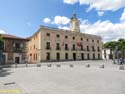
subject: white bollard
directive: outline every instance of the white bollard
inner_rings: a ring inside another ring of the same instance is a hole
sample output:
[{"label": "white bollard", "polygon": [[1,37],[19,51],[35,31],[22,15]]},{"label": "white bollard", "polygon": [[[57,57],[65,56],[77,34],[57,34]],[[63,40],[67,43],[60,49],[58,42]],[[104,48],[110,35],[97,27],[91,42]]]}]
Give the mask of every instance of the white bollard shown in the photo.
[{"label": "white bollard", "polygon": [[52,67],[52,64],[47,64],[48,67]]},{"label": "white bollard", "polygon": [[100,68],[104,68],[104,65],[100,65]]},{"label": "white bollard", "polygon": [[59,64],[55,65],[58,67],[61,67],[61,65]]},{"label": "white bollard", "polygon": [[119,70],[125,70],[125,69],[123,65],[120,65]]},{"label": "white bollard", "polygon": [[72,64],[68,65],[72,68],[75,66]]},{"label": "white bollard", "polygon": [[89,68],[90,66],[90,64],[87,64],[86,67]]}]

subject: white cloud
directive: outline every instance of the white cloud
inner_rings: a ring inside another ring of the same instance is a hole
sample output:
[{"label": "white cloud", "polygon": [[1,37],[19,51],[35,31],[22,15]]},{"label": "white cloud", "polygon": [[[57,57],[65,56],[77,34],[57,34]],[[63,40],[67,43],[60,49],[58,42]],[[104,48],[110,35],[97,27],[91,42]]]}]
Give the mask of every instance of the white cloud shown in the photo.
[{"label": "white cloud", "polygon": [[99,11],[97,12],[99,16],[103,16],[104,14],[104,12],[103,11]]},{"label": "white cloud", "polygon": [[50,23],[51,21],[51,19],[49,18],[44,18],[43,21],[45,23]]},{"label": "white cloud", "polygon": [[60,29],[69,30],[70,28],[66,26],[59,26],[58,28]]},{"label": "white cloud", "polygon": [[4,30],[0,29],[0,34],[5,34],[6,32]]},{"label": "white cloud", "polygon": [[70,19],[64,16],[55,16],[54,19],[53,23],[59,25],[65,25],[69,23]]},{"label": "white cloud", "polygon": [[74,4],[79,1],[77,0],[64,0],[64,3],[70,4]]},{"label": "white cloud", "polygon": [[108,10],[115,11],[121,8],[125,7],[125,0],[64,0],[65,3],[69,4],[73,4],[77,2],[79,2],[82,6],[84,4],[85,5],[89,5],[88,11],[89,11],[94,8],[95,9],[99,11],[107,11]]},{"label": "white cloud", "polygon": [[111,22],[107,20],[108,21],[102,21],[104,22],[98,21],[93,24],[81,24],[81,26],[80,27],[82,32],[91,34],[98,35],[102,37],[104,41],[108,41],[115,40],[121,38],[125,38],[125,23],[120,23],[114,24]]},{"label": "white cloud", "polygon": [[120,19],[122,21],[120,22],[125,22],[125,7],[124,10]]}]

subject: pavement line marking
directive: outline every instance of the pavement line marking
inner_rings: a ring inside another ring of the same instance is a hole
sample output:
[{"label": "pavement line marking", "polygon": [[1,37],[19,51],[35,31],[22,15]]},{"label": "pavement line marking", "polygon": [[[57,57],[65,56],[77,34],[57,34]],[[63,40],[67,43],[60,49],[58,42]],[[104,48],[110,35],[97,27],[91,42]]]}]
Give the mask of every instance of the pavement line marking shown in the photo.
[{"label": "pavement line marking", "polygon": [[6,90],[0,90],[0,93],[21,93],[21,90],[19,89],[8,90],[10,89]]}]

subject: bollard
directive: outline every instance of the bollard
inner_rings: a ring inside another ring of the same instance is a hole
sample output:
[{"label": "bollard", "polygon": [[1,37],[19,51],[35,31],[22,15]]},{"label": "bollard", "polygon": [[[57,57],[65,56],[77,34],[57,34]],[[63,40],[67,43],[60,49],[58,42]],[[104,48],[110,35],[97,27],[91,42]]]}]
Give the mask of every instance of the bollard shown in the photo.
[{"label": "bollard", "polygon": [[15,68],[17,68],[17,63],[15,63]]},{"label": "bollard", "polygon": [[55,65],[58,67],[61,67],[61,65],[59,64]]},{"label": "bollard", "polygon": [[68,65],[72,68],[75,66],[72,64]]},{"label": "bollard", "polygon": [[37,67],[41,67],[41,64],[39,63],[38,62]]},{"label": "bollard", "polygon": [[52,67],[52,64],[47,64],[48,67]]},{"label": "bollard", "polygon": [[120,65],[119,70],[125,70],[125,69],[123,65]]},{"label": "bollard", "polygon": [[89,68],[90,66],[90,64],[87,64],[86,67]]},{"label": "bollard", "polygon": [[100,68],[104,68],[104,65],[100,65]]},{"label": "bollard", "polygon": [[28,61],[25,61],[26,67],[28,67]]}]

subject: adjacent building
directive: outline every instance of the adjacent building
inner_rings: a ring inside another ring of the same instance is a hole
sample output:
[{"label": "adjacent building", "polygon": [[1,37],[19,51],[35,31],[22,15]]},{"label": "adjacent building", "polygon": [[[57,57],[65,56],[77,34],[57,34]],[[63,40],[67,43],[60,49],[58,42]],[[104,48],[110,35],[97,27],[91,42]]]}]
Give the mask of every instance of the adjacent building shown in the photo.
[{"label": "adjacent building", "polygon": [[26,58],[27,51],[26,47],[27,48],[26,46],[27,40],[23,38],[12,35],[6,34],[0,34],[0,35],[3,39],[4,40],[3,44],[2,53],[3,54],[2,57],[2,61],[0,62],[1,64],[5,64],[20,63],[24,63]]},{"label": "adjacent building", "polygon": [[98,60],[102,59],[102,40],[100,36],[93,35],[89,34],[81,33],[80,30],[80,21],[77,19],[76,14],[73,14],[72,18],[71,16],[70,26],[70,30],[66,30],[54,28],[44,26],[40,26],[40,27],[37,32],[30,37],[28,39],[28,59],[30,63],[33,63],[45,61],[60,61],[77,60]]}]

